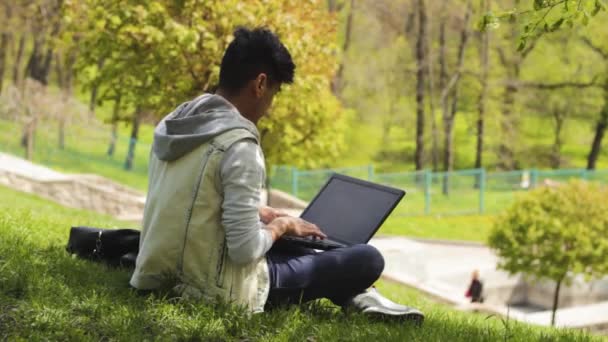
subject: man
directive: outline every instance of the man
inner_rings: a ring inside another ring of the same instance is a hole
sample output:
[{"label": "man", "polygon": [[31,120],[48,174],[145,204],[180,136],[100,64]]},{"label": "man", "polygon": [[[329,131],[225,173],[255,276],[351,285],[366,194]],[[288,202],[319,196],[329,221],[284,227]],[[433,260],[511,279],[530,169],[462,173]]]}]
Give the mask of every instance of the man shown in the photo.
[{"label": "man", "polygon": [[266,29],[241,29],[237,30],[222,60],[218,88],[216,94],[206,94],[182,104],[156,126],[149,168],[149,186],[138,255],[131,285],[139,289],[157,289],[171,279],[179,281],[176,288],[185,296],[220,298],[259,312],[267,306],[326,298],[345,308],[351,307],[372,313],[381,313],[419,319],[424,318],[419,311],[390,302],[373,290],[366,290],[379,278],[384,266],[384,260],[377,250],[368,245],[359,245],[321,253],[276,242],[284,235],[326,237],[318,227],[299,218],[288,216],[272,208],[260,206],[260,192],[265,181],[265,165],[255,124],[265,115],[282,84],[293,82],[295,66],[288,51],[274,34]]}]

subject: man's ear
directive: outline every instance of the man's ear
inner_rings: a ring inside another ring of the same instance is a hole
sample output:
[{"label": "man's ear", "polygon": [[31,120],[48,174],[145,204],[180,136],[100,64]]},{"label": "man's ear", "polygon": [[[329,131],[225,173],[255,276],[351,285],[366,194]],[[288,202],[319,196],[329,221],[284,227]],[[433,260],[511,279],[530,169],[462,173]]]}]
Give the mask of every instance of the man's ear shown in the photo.
[{"label": "man's ear", "polygon": [[255,82],[255,93],[256,97],[261,98],[267,90],[268,85],[268,81],[267,76],[265,73],[261,73],[256,77]]}]

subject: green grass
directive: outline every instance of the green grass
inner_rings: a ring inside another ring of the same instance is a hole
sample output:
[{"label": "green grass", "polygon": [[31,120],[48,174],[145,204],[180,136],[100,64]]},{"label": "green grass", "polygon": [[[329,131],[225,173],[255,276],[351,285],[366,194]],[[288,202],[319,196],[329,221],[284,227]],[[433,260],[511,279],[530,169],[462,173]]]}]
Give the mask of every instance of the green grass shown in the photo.
[{"label": "green grass", "polygon": [[417,238],[432,239],[453,240],[472,241],[485,244],[493,223],[494,216],[486,215],[469,215],[465,216],[428,216],[406,217],[391,216],[387,220],[377,234],[386,235],[403,236]]},{"label": "green grass", "polygon": [[377,286],[383,293],[395,300],[421,308],[428,316],[422,328],[403,323],[372,320],[359,314],[344,315],[337,308],[326,302],[282,309],[250,317],[237,308],[225,305],[188,302],[156,295],[140,296],[127,287],[129,271],[110,268],[69,256],[64,250],[70,225],[84,224],[109,227],[122,226],[121,222],[102,215],[62,207],[39,198],[0,187],[0,308],[0,340],[107,340],[128,341],[151,340],[261,340],[284,341],[382,340],[395,341],[493,341],[505,339],[512,341],[542,340],[547,341],[584,341],[601,339],[578,331],[535,327],[510,321],[506,326],[499,318],[459,312],[435,302],[416,291],[390,282],[380,281]]},{"label": "green grass", "polygon": [[[95,173],[145,192],[147,185],[147,168],[152,132],[153,128],[148,125],[142,125],[140,133],[142,138],[137,142],[133,170],[128,171],[123,168],[126,157],[129,143],[129,128],[123,124],[119,125],[119,137],[114,155],[110,156],[106,155],[110,139],[110,125],[101,127],[97,125],[92,127],[79,125],[67,126],[64,149],[58,149],[58,128],[56,124],[45,122],[40,124],[35,136],[33,161],[50,167],[57,170],[70,173]],[[16,123],[3,120],[0,120],[0,151],[6,152],[20,156],[24,156],[24,149],[20,145],[22,127]]]}]

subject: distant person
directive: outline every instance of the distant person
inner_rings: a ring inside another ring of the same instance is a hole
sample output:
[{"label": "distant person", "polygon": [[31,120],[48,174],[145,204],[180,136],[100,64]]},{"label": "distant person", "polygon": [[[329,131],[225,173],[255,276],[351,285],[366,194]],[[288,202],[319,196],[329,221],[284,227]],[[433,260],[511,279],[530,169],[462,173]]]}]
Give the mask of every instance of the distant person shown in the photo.
[{"label": "distant person", "polygon": [[472,274],[471,282],[466,293],[466,297],[471,299],[471,303],[482,303],[483,299],[482,295],[483,285],[479,278],[479,271],[475,270]]},{"label": "distant person", "polygon": [[275,209],[260,205],[260,195],[266,177],[264,156],[260,147],[260,137],[256,124],[266,114],[281,86],[293,82],[295,66],[288,50],[270,30],[241,28],[236,30],[221,62],[219,85],[215,94],[204,94],[180,105],[160,122],[155,129],[149,168],[149,183],[138,256],[130,284],[137,289],[157,289],[168,284],[185,296],[210,299],[219,298],[259,313],[266,307],[281,304],[296,304],[324,297],[346,309],[352,308],[365,313],[393,316],[422,321],[424,317],[421,311],[391,302],[370,288],[380,276],[384,267],[384,258],[374,247],[364,244],[322,252],[276,243],[284,235],[326,237],[320,228],[297,217],[291,217]]}]

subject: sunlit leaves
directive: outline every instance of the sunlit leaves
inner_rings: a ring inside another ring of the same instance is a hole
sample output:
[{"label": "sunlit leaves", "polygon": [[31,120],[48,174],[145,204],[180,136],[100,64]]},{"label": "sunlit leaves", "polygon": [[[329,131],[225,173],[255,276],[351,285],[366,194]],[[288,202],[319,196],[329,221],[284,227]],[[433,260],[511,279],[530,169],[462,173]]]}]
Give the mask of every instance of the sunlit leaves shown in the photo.
[{"label": "sunlit leaves", "polygon": [[526,47],[530,38],[537,37],[545,33],[556,31],[565,26],[570,28],[577,24],[586,26],[592,18],[602,11],[606,11],[607,6],[604,0],[532,0],[532,5],[530,9],[522,9],[518,8],[510,9],[505,9],[497,14],[489,13],[484,15],[480,21],[478,27],[483,30],[496,27],[498,22],[509,20],[517,20],[523,28],[518,47],[520,51]]},{"label": "sunlit leaves", "polygon": [[570,280],[577,274],[582,274],[589,278],[602,276],[608,273],[608,195],[608,189],[596,184],[577,181],[555,187],[542,187],[531,192],[521,198],[503,214],[497,220],[489,239],[490,246],[495,249],[501,258],[500,267],[511,273],[523,273],[536,277],[558,281],[565,277],[566,281]]},{"label": "sunlit leaves", "polygon": [[[104,99],[111,99],[120,93],[124,102],[134,108],[140,107],[160,118],[168,113],[180,103],[211,89],[218,82],[221,57],[232,38],[232,32],[238,26],[267,26],[278,34],[290,51],[297,66],[295,84],[279,95],[268,119],[261,124],[268,158],[271,162],[292,163],[303,166],[318,165],[330,160],[342,147],[343,117],[339,105],[329,90],[329,82],[335,70],[335,18],[326,11],[323,1],[268,0],[264,1],[209,0],[157,1],[86,0],[77,3],[69,3],[66,15],[81,18],[72,21],[71,30],[81,36],[78,44],[83,52],[79,67],[87,83],[98,82],[106,89]],[[107,61],[100,70],[95,69],[101,57]]]}]

